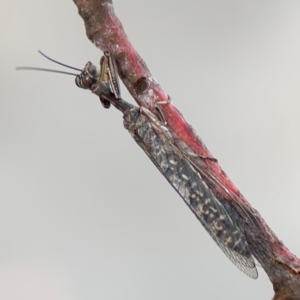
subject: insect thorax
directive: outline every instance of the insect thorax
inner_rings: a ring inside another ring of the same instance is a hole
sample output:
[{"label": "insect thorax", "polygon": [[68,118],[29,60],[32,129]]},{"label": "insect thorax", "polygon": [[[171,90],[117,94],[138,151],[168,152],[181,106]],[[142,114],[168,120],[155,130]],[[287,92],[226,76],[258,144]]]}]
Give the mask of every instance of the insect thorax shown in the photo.
[{"label": "insect thorax", "polygon": [[135,139],[140,139],[147,145],[151,144],[155,138],[158,134],[164,141],[164,136],[169,133],[165,126],[163,126],[156,116],[146,109],[136,107],[129,110],[125,111],[124,116],[124,126],[131,134]]}]

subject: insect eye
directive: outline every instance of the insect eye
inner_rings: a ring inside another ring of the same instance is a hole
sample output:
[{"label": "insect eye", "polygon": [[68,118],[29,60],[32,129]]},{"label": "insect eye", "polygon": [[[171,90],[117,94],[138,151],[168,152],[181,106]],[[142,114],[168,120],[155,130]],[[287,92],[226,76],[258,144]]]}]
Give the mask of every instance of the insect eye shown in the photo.
[{"label": "insect eye", "polygon": [[75,78],[75,82],[78,87],[82,88],[83,87],[82,84],[82,78],[81,74],[77,75]]},{"label": "insect eye", "polygon": [[100,72],[98,68],[92,64],[90,64],[87,70],[89,76],[96,80],[97,79],[99,78],[100,74]]}]

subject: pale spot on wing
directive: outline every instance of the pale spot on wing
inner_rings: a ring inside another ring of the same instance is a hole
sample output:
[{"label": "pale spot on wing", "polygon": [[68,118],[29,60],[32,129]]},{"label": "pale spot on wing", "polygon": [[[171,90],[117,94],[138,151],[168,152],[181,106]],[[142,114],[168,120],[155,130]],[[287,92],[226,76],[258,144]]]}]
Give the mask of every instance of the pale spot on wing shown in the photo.
[{"label": "pale spot on wing", "polygon": [[210,198],[206,198],[204,202],[205,204],[209,204],[211,200]]},{"label": "pale spot on wing", "polygon": [[212,212],[217,213],[217,210],[213,207],[212,206],[210,207],[211,211],[214,211]]},{"label": "pale spot on wing", "polygon": [[204,195],[205,194],[201,191],[196,190],[195,192],[202,198]]},{"label": "pale spot on wing", "polygon": [[178,162],[174,160],[170,159],[169,162],[174,165],[177,165]]},{"label": "pale spot on wing", "polygon": [[185,174],[181,174],[181,177],[186,180],[189,180],[189,177]]}]

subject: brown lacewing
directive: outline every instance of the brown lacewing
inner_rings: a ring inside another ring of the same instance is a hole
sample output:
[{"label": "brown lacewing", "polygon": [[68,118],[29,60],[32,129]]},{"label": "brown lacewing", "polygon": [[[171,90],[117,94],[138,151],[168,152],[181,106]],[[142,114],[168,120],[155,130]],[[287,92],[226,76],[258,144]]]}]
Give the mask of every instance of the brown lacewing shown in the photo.
[{"label": "brown lacewing", "polygon": [[[257,278],[258,274],[252,254],[245,235],[244,226],[240,223],[237,211],[232,209],[226,201],[220,201],[218,197],[213,191],[221,188],[231,196],[234,202],[235,198],[207,169],[199,167],[202,158],[192,153],[190,149],[174,138],[171,131],[163,121],[144,107],[136,107],[121,98],[118,78],[115,63],[110,53],[105,52],[100,62],[100,70],[89,61],[82,71],[55,61],[39,51],[45,57],[58,64],[80,71],[80,75],[48,69],[27,67],[19,67],[18,70],[38,70],[62,73],[76,76],[75,82],[77,86],[90,90],[99,97],[103,106],[107,109],[111,104],[123,113],[124,125],[136,142],[143,150],[171,185],[182,198],[216,243],[227,256],[239,269],[252,278]],[[251,220],[255,224],[255,217],[249,212],[245,211]],[[218,189],[213,189],[208,186],[213,186]]]}]

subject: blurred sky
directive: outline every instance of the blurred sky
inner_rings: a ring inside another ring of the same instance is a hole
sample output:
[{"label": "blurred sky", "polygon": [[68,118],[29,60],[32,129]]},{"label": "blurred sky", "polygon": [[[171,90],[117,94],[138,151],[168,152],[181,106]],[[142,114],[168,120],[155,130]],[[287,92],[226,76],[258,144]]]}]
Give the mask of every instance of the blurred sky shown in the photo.
[{"label": "blurred sky", "polygon": [[[86,300],[107,299],[111,300],[252,299],[270,299],[273,294],[271,284],[261,268],[258,280],[252,280],[239,271],[218,248],[180,198],[123,128],[121,114],[114,109],[104,110],[96,97],[89,92],[76,88],[73,77],[56,74],[33,72],[15,72],[15,66],[35,66],[61,69],[37,54],[38,48],[55,59],[80,68],[89,60],[98,63],[102,53],[87,40],[83,23],[72,1],[2,0],[0,4],[0,83],[0,300]],[[115,9],[130,39],[173,102],[192,125],[232,180],[292,252],[300,255],[300,201],[299,197],[300,167],[300,1],[258,0],[245,1],[213,0],[160,1],[115,0]],[[133,101],[123,87],[122,92],[125,99]]]}]

